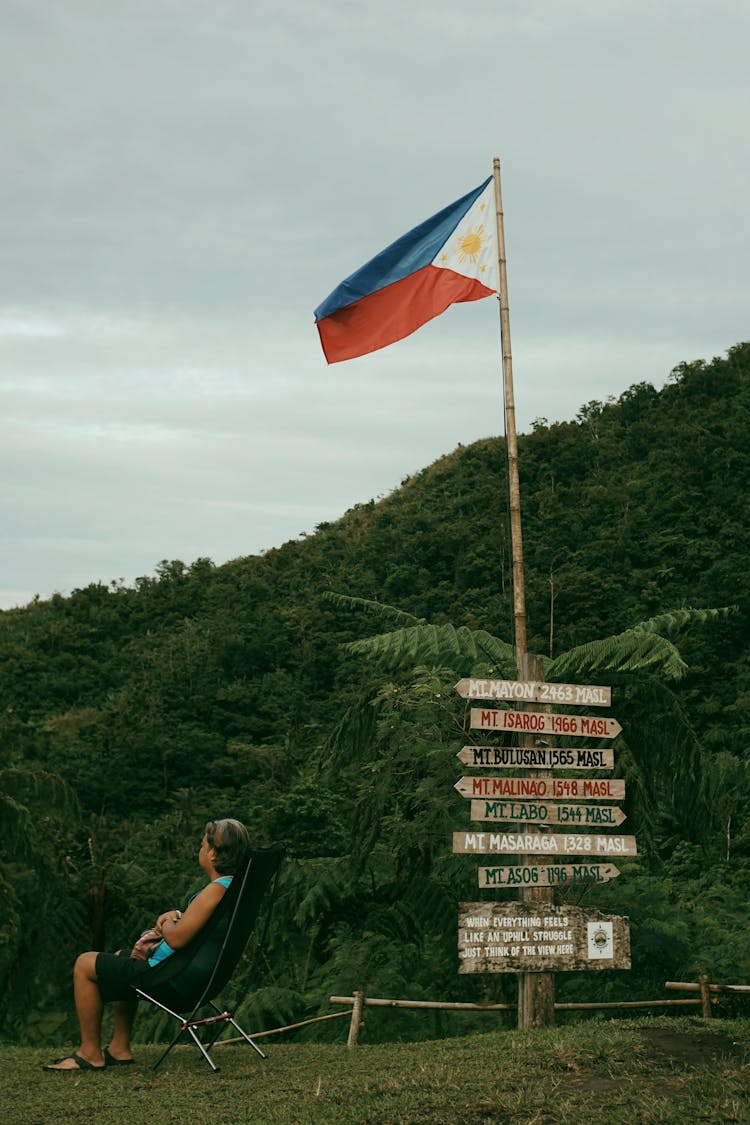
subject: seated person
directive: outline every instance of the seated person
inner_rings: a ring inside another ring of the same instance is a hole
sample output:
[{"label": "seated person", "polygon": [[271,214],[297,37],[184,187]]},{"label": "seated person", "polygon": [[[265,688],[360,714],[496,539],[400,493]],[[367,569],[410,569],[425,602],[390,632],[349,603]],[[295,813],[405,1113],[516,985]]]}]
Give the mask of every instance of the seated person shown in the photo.
[{"label": "seated person", "polygon": [[[81,1045],[78,1050],[45,1066],[44,1070],[67,1071],[103,1069],[107,1066],[133,1065],[130,1038],[138,1000],[133,991],[143,973],[188,943],[203,927],[223,897],[234,876],[243,870],[249,846],[248,830],[236,819],[223,819],[207,823],[199,853],[199,863],[208,877],[208,884],[190,900],[184,911],[173,909],[160,914],[154,926],[155,938],[161,939],[149,953],[147,960],[121,952],[116,954],[92,951],[80,954],[74,966],[74,994],[81,1035]],[[112,1002],[114,1029],[110,1044],[101,1050],[101,1022],[104,1002]]]}]

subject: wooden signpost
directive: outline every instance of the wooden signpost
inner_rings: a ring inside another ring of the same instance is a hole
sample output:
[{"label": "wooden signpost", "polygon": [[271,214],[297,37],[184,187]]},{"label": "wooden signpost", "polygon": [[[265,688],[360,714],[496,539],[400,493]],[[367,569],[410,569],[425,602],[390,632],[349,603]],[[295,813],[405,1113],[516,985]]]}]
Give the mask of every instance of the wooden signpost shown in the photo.
[{"label": "wooden signpost", "polygon": [[454,784],[456,789],[464,798],[532,798],[544,800],[623,800],[625,796],[625,783],[622,779],[541,777],[480,776],[463,776]]},{"label": "wooden signpost", "polygon": [[458,935],[459,973],[494,972],[537,972],[631,968],[628,919],[570,906],[557,906],[549,902],[467,902],[459,904],[459,931]]},{"label": "wooden signpost", "polygon": [[614,751],[610,749],[535,747],[476,746],[466,745],[456,755],[462,763],[468,766],[484,768],[574,769],[578,770],[609,769],[614,768]]},{"label": "wooden signpost", "polygon": [[609,856],[633,856],[638,854],[635,835],[599,835],[582,833],[556,834],[533,831],[493,832],[488,831],[470,832],[453,832],[453,852],[457,854],[479,853],[566,855]]},{"label": "wooden signpost", "polygon": [[455,686],[455,690],[464,698],[506,700],[552,704],[564,704],[578,706],[598,706],[609,707],[611,703],[611,688],[602,686],[552,683],[533,681],[516,681],[466,678],[459,681]]},{"label": "wooden signpost", "polygon": [[472,708],[470,714],[470,725],[472,729],[493,730],[500,732],[517,732],[535,734],[547,734],[614,739],[621,733],[622,728],[617,719],[598,716],[582,716],[563,713],[551,713],[505,710],[494,708]]},{"label": "wooden signpost", "polygon": [[619,876],[621,871],[613,864],[585,862],[576,864],[534,864],[482,867],[477,868],[479,888],[498,887],[508,887],[515,888],[527,886],[540,887],[553,887],[607,882]]},{"label": "wooden signpost", "polygon": [[[538,886],[520,886],[521,903],[464,903],[459,921],[460,972],[520,972],[518,992],[518,1028],[554,1025],[554,988],[552,972],[556,969],[630,967],[627,921],[548,903],[549,892]],[[545,684],[543,659],[528,652],[518,458],[512,366],[500,160],[493,160],[503,381],[503,407],[506,435],[508,506],[512,566],[513,640],[517,680],[470,679],[458,681],[457,692],[468,699],[519,701],[521,711],[471,707],[471,727],[476,729],[514,732],[522,748],[535,747],[535,735],[546,734],[613,740],[622,730],[617,720],[562,714],[546,714],[532,708],[556,705],[609,707],[611,690],[590,685]],[[513,851],[524,853],[557,851],[557,841],[585,839],[584,852],[598,848],[598,841],[615,841],[636,843],[633,837],[555,836],[542,830],[536,833],[486,834],[490,842],[513,839]],[[462,779],[457,788],[472,797],[527,797],[522,778],[509,779],[511,790],[472,789],[471,779]],[[505,850],[500,845],[481,849],[477,843],[485,833],[454,833],[454,851]],[[555,794],[564,800],[578,797],[577,791],[545,792],[535,794],[541,800]],[[618,799],[612,780],[608,794],[589,792],[583,798]],[[528,781],[555,783],[569,780],[532,777]],[[485,778],[476,780],[494,784],[507,779]],[[522,766],[518,768],[543,769],[547,766]],[[475,759],[469,765],[485,765]]]},{"label": "wooden signpost", "polygon": [[619,807],[615,806],[546,803],[529,801],[523,802],[482,798],[471,800],[471,821],[484,820],[573,825],[582,827],[601,826],[612,826],[617,827],[624,822],[626,816]]}]

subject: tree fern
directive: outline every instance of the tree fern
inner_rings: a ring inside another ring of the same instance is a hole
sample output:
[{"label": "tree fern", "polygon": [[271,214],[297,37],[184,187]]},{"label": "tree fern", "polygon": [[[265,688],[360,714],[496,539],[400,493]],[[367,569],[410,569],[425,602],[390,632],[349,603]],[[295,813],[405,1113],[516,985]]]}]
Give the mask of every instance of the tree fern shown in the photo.
[{"label": "tree fern", "polygon": [[560,680],[568,676],[599,674],[604,672],[619,673],[633,673],[650,672],[669,680],[676,681],[684,677],[689,669],[672,639],[689,627],[714,622],[736,611],[732,607],[714,609],[685,609],[669,612],[644,621],[621,633],[575,647],[546,664],[546,677],[551,680]]},{"label": "tree fern", "polygon": [[471,630],[464,626],[457,627],[450,624],[433,625],[419,624],[349,643],[346,647],[352,653],[366,656],[385,670],[396,670],[418,664],[449,666],[471,670],[478,664],[491,665],[497,674],[505,676],[512,675],[515,670],[515,652],[512,646],[482,630]]},{"label": "tree fern", "polygon": [[324,600],[329,601],[340,608],[348,608],[368,613],[395,624],[403,625],[425,623],[425,620],[391,605],[373,600],[341,594],[333,591],[325,591],[322,596]]},{"label": "tree fern", "polygon": [[721,619],[725,619],[737,612],[738,606],[730,606],[715,608],[685,608],[664,613],[638,623],[633,629],[639,631],[655,633],[664,637],[674,638],[688,628],[695,626],[715,623]]},{"label": "tree fern", "polygon": [[603,639],[585,643],[562,654],[547,665],[545,671],[548,680],[561,680],[568,677],[599,675],[605,673],[639,673],[647,671],[658,673],[671,680],[678,680],[686,674],[687,666],[675,645],[664,637],[635,628]]}]

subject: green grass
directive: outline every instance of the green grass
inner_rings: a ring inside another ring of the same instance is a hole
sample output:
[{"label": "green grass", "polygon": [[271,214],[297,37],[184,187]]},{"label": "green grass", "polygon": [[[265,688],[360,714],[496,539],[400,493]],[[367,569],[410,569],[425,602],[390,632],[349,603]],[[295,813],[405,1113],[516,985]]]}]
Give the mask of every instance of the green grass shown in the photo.
[{"label": "green grass", "polygon": [[10,1047],[0,1051],[0,1112],[5,1125],[55,1125],[84,1122],[99,1125],[190,1123],[225,1125],[247,1122],[313,1125],[415,1125],[441,1123],[448,1125],[575,1125],[598,1120],[625,1125],[750,1122],[750,1021],[661,1018],[626,1021],[598,1020],[535,1032],[500,1031],[429,1042],[369,1046],[268,1044],[268,1060],[260,1060],[248,1046],[215,1048],[222,1070],[215,1076],[190,1045],[177,1047],[155,1074],[149,1068],[161,1048],[149,1045],[138,1049],[138,1067],[100,1073],[45,1073],[39,1068],[51,1055],[38,1049]]}]

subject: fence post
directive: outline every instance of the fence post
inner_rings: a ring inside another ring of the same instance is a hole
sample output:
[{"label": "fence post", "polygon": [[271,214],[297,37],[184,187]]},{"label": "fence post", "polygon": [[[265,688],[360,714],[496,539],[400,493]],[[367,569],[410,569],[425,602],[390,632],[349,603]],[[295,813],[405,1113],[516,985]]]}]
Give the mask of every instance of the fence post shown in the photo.
[{"label": "fence post", "polygon": [[363,991],[353,991],[354,1002],[352,1008],[351,1020],[347,1044],[347,1048],[351,1049],[356,1046],[357,1041],[360,1028],[362,1024],[362,1015],[365,997]]},{"label": "fence post", "polygon": [[708,1019],[712,1018],[710,989],[707,975],[701,975],[699,979],[702,1008],[702,1014],[703,1018]]}]

